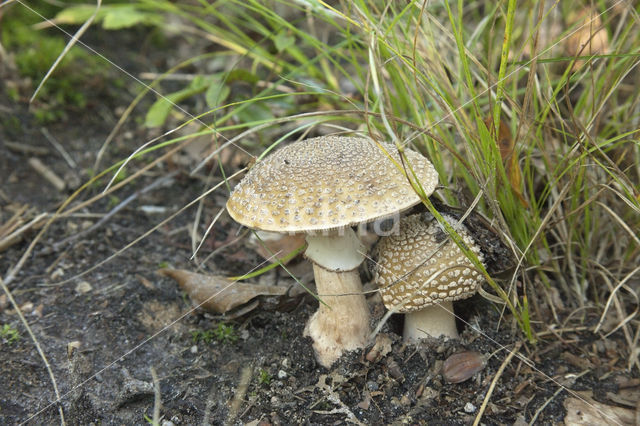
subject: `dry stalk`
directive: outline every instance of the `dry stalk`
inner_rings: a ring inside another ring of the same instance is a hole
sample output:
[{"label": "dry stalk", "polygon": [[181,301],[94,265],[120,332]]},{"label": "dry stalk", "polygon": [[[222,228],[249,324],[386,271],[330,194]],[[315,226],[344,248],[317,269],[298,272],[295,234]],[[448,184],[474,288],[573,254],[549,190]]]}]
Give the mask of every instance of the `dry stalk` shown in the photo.
[{"label": "dry stalk", "polygon": [[58,407],[60,417],[61,425],[66,425],[63,410],[60,404],[61,398],[58,389],[56,380],[46,356],[38,340],[32,330],[18,305],[1,277],[0,278],[0,285],[17,314],[28,333],[42,359],[53,385],[54,393],[56,398],[55,402],[48,405],[50,406],[56,404]]},{"label": "dry stalk", "polygon": [[478,426],[485,411],[494,389],[499,379],[503,373],[506,367],[519,350],[522,345],[521,340],[515,344],[514,348],[510,351],[508,356],[506,357],[496,373],[492,381],[485,397],[476,417],[474,421],[473,426]]}]

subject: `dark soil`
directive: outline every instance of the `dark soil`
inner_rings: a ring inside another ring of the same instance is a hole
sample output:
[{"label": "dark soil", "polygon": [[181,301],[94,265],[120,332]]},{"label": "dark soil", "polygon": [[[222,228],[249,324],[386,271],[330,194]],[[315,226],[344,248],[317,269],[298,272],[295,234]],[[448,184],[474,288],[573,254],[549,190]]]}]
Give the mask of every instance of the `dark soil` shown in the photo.
[{"label": "dark soil", "polygon": [[[510,319],[479,296],[455,308],[474,329],[461,323],[461,340],[428,340],[416,346],[401,343],[401,318],[393,317],[382,330],[380,340],[389,339],[392,351],[376,357],[369,353],[371,348],[350,353],[328,370],[317,365],[309,339],[303,337],[304,324],[316,307],[315,299],[303,294],[278,304],[269,299],[243,315],[231,318],[195,310],[174,281],[155,272],[162,266],[196,271],[192,256],[190,232],[196,212],[193,206],[113,259],[78,278],[73,277],[102,262],[208,188],[210,183],[188,176],[188,168],[179,169],[170,184],[142,194],[102,226],[70,242],[62,242],[95,223],[118,202],[106,197],[79,211],[77,215],[55,221],[8,286],[29,323],[53,371],[61,397],[57,404],[52,383],[35,345],[5,296],[0,307],[0,326],[7,324],[19,331],[18,341],[0,341],[0,424],[59,424],[59,403],[68,424],[145,424],[154,413],[154,370],[157,376],[163,424],[326,424],[351,422],[369,424],[472,424],[510,350],[520,341],[522,346],[499,375],[481,421],[486,424],[523,424],[535,418],[540,425],[562,422],[566,414],[565,399],[576,391],[591,391],[595,400],[617,406],[610,398],[629,377],[624,342],[618,332],[605,339],[583,328],[542,335],[536,344],[527,344]],[[20,129],[0,129],[0,224],[8,219],[18,205],[28,205],[30,218],[41,212],[53,212],[72,191],[57,191],[26,163],[34,155],[73,187],[87,179],[99,148],[117,120],[117,112],[131,100],[129,94],[106,110],[98,102],[60,123],[46,127],[50,134],[63,145],[78,166],[72,169],[46,139],[23,103],[10,102],[2,95],[1,108],[21,123]],[[237,275],[253,269],[263,260],[242,241],[227,246],[239,228],[224,214],[201,249],[199,259],[222,247],[206,264],[206,273]],[[488,358],[485,367],[463,383],[446,383],[441,372],[443,361],[459,351],[476,351]],[[131,121],[108,150],[102,165],[109,165],[125,157],[152,136]],[[165,162],[117,192],[119,202],[177,168]],[[4,276],[16,264],[39,229],[35,229],[0,254],[0,272]],[[227,198],[225,187],[205,198],[200,235]],[[261,283],[294,284],[283,271],[273,271],[260,278]],[[6,141],[47,149],[47,154],[33,154],[9,149]],[[221,327],[231,331],[226,339],[213,333],[207,339],[193,337]],[[377,322],[383,314],[383,307],[374,296],[370,302]],[[598,315],[592,312],[579,323],[566,325],[594,325]],[[167,208],[159,213],[147,213],[143,206]],[[96,195],[104,186],[104,181],[89,192]],[[547,327],[537,322],[534,329],[542,331]]]}]

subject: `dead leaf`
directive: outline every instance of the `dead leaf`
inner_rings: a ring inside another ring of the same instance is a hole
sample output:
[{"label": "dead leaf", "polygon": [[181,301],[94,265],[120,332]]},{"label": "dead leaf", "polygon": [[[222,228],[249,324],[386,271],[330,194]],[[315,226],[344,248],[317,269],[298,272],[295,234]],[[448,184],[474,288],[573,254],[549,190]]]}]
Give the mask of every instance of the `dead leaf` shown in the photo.
[{"label": "dead leaf", "polygon": [[518,162],[518,158],[515,154],[515,144],[509,128],[503,120],[500,120],[498,135],[496,139],[493,121],[493,117],[487,117],[484,122],[491,135],[493,136],[499,149],[507,177],[510,183],[512,189],[524,207],[528,209],[528,203],[522,194],[521,187],[522,177]]},{"label": "dead leaf", "polygon": [[392,342],[389,336],[381,333],[376,336],[375,343],[371,350],[367,353],[366,358],[369,362],[377,362],[391,352],[392,348],[391,349]]},{"label": "dead leaf", "polygon": [[445,380],[450,383],[460,383],[469,379],[482,370],[483,370],[486,364],[486,358],[482,353],[471,351],[464,351],[449,356],[444,362],[442,368],[442,375]]},{"label": "dead leaf", "polygon": [[581,399],[572,397],[565,399],[564,404],[567,413],[564,420],[566,426],[583,425],[611,424],[628,425],[635,425],[635,416],[633,410],[604,404],[585,396]]},{"label": "dead leaf", "polygon": [[252,300],[259,296],[284,296],[287,292],[287,288],[267,285],[251,284],[236,282],[222,276],[199,274],[184,270],[166,269],[160,269],[160,273],[177,281],[179,285],[189,296],[194,304],[209,311],[217,313],[225,313]]},{"label": "dead leaf", "polygon": [[[597,11],[590,7],[585,8],[569,16],[568,23],[575,28],[574,32],[566,39],[565,47],[567,55],[572,57],[594,55],[607,53],[609,49],[609,44],[608,35],[602,23],[600,16]],[[577,70],[585,64],[585,60],[577,59],[572,67],[572,71]]]}]

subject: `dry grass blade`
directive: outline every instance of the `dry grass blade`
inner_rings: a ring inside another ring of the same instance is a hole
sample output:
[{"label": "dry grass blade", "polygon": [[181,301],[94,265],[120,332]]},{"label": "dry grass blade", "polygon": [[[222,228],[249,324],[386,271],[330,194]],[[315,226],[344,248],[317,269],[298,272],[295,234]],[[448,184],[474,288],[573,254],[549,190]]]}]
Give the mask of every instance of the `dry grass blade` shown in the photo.
[{"label": "dry grass blade", "polygon": [[506,367],[510,362],[513,357],[517,354],[519,350],[522,345],[522,342],[517,342],[513,349],[509,353],[500,366],[493,379],[487,392],[482,404],[474,421],[473,426],[479,425],[483,415],[485,411],[494,389],[500,377],[503,373]]},{"label": "dry grass blade", "polygon": [[160,411],[162,403],[160,385],[156,371],[153,365],[150,370],[152,377],[154,392],[154,400],[153,415],[152,420],[154,426],[160,426]]},{"label": "dry grass blade", "polygon": [[10,291],[5,284],[4,280],[0,276],[0,285],[8,299],[18,315],[21,322],[27,331],[37,350],[44,364],[53,386],[54,392],[56,398],[54,402],[47,406],[57,405],[59,413],[60,419],[62,425],[66,424],[62,406],[60,405],[61,397],[58,389],[57,382],[52,370],[49,362],[37,338],[32,330]]},{"label": "dry grass blade", "polygon": [[43,213],[39,215],[24,225],[25,220],[24,216],[27,211],[27,205],[21,207],[5,222],[0,224],[0,253],[21,240],[24,233],[39,223],[47,215]]},{"label": "dry grass blade", "polygon": [[30,99],[32,103],[37,96],[40,90],[44,85],[48,79],[52,74],[62,60],[79,39],[86,31],[89,27],[97,15],[102,3],[102,0],[96,0],[96,8],[94,12],[72,37],[58,57],[54,63],[49,69],[47,73],[41,81]]},{"label": "dry grass blade", "polygon": [[185,141],[138,170],[138,171],[112,187],[108,190],[74,206],[65,211],[65,209],[82,191],[89,187],[93,180],[86,183],[72,195],[65,200],[55,214],[52,215],[39,232],[31,242],[15,266],[8,271],[4,279],[5,283],[9,285],[21,269],[40,240],[55,220],[68,215],[104,197],[114,191],[124,186],[145,172],[172,155],[185,145],[190,141]]}]

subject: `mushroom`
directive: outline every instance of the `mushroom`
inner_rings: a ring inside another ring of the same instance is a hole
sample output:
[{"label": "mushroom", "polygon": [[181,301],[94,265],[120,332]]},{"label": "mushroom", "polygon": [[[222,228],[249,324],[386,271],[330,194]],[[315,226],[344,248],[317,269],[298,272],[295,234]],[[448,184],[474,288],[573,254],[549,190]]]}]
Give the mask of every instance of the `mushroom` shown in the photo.
[{"label": "mushroom", "polygon": [[[322,304],[306,325],[305,334],[313,339],[317,359],[321,365],[328,367],[345,352],[365,347],[370,330],[368,305],[363,294],[358,268],[364,259],[364,248],[351,226],[389,217],[419,203],[420,199],[404,175],[389,157],[400,164],[400,158],[394,146],[386,143],[377,144],[370,139],[350,137],[326,136],[296,142],[284,147],[257,163],[234,189],[227,203],[227,210],[234,220],[250,228],[266,231],[289,233],[305,233],[308,246],[304,254],[313,264],[316,287]],[[405,154],[426,195],[432,194],[437,182],[437,174],[431,163],[418,153],[407,150]],[[388,154],[381,151],[380,144]]]},{"label": "mushroom", "polygon": [[[385,305],[389,310],[406,313],[403,334],[405,341],[417,340],[426,336],[456,338],[458,334],[453,311],[453,301],[471,297],[482,282],[482,276],[465,254],[449,237],[443,228],[431,214],[426,213],[408,216],[400,221],[399,233],[381,238],[376,248],[378,256],[376,268],[376,279]],[[465,226],[449,215],[442,214],[443,218],[454,228],[466,246],[483,262],[484,258],[480,249]]]}]

